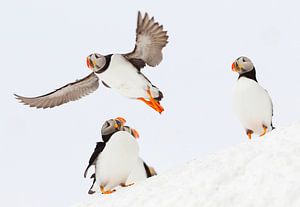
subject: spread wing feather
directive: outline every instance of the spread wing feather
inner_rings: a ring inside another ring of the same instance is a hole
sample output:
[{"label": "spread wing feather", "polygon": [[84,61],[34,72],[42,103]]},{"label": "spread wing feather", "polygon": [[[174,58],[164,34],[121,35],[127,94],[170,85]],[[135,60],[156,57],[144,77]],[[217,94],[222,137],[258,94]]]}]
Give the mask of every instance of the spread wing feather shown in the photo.
[{"label": "spread wing feather", "polygon": [[141,12],[138,12],[137,26],[136,33],[136,42],[134,50],[130,53],[124,55],[128,60],[137,64],[141,69],[146,64],[153,67],[159,64],[162,60],[162,49],[167,45],[168,41],[167,31],[163,31],[163,26],[156,22],[155,23],[154,16],[150,19],[147,13],[142,18]]},{"label": "spread wing feather", "polygon": [[97,76],[93,73],[91,73],[91,74],[84,78],[68,84],[50,93],[41,96],[35,97],[25,97],[14,94],[16,98],[17,99],[22,103],[31,107],[42,108],[53,108],[53,107],[61,105],[68,102],[77,100],[93,92],[98,88],[99,84],[99,80]]}]

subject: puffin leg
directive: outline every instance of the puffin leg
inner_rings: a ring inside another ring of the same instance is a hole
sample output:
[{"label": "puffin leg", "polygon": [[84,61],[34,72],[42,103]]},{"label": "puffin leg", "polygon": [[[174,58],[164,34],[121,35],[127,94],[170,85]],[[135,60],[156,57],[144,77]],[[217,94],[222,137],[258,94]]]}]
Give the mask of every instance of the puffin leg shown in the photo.
[{"label": "puffin leg", "polygon": [[123,187],[128,187],[134,185],[134,183],[128,184],[121,183],[120,186]]},{"label": "puffin leg", "polygon": [[151,101],[154,106],[155,106],[157,112],[158,111],[160,113],[164,111],[164,109],[160,104],[159,102],[154,99],[150,91],[150,87],[148,87],[147,92],[148,95],[150,99],[150,103]]},{"label": "puffin leg", "polygon": [[263,126],[263,132],[260,136],[260,137],[265,135],[267,131],[268,127],[264,126],[266,125],[261,125]]},{"label": "puffin leg", "polygon": [[164,111],[164,109],[159,103],[159,102],[154,99],[150,91],[150,90],[149,86],[147,90],[147,94],[149,97],[149,101],[143,98],[139,98],[137,99],[142,101],[155,110],[160,113]]},{"label": "puffin leg", "polygon": [[142,101],[155,110],[158,110],[156,108],[151,101],[149,101],[143,98],[139,98],[137,99]]},{"label": "puffin leg", "polygon": [[116,191],[115,189],[111,190],[105,191],[103,186],[100,186],[100,190],[102,194],[110,194]]},{"label": "puffin leg", "polygon": [[249,139],[250,141],[253,133],[253,131],[248,129],[247,129],[246,132]]}]

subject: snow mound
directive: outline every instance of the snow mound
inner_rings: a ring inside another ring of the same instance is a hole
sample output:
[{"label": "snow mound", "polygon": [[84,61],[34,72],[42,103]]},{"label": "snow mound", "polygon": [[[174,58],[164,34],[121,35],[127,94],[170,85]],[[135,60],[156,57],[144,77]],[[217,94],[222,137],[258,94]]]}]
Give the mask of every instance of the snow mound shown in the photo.
[{"label": "snow mound", "polygon": [[245,142],[219,153],[214,154],[203,160],[194,160],[177,169],[171,170],[163,174],[150,178],[145,181],[127,188],[123,188],[110,195],[95,194],[91,199],[77,206],[82,207],[159,207],[194,207],[198,206],[205,207],[266,207],[270,206],[275,207],[300,207],[300,122],[289,127],[276,129],[261,138],[255,138],[249,142],[245,135]]}]

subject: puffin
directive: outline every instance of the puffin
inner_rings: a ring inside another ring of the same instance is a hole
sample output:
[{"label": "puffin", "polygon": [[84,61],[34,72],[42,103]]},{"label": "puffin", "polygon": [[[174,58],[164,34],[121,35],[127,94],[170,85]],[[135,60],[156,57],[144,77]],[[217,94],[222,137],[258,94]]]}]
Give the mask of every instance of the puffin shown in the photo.
[{"label": "puffin", "polygon": [[138,144],[136,140],[139,136],[136,130],[132,129],[130,133],[124,130],[124,122],[118,123],[114,119],[110,119],[104,123],[101,130],[103,142],[97,142],[96,147],[93,153],[90,158],[89,163],[84,173],[84,177],[86,177],[89,169],[93,164],[95,167],[95,176],[94,174],[90,177],[93,178],[93,184],[90,189],[88,193],[91,194],[94,192],[93,189],[94,186],[100,186],[100,190],[102,194],[109,194],[114,192],[116,190],[114,188],[118,186],[127,187],[133,184],[127,185],[126,182],[127,178],[135,166],[138,159],[139,149]]},{"label": "puffin", "polygon": [[14,94],[17,100],[22,103],[31,107],[42,108],[52,108],[73,101],[77,100],[95,91],[99,86],[99,81],[106,87],[114,90],[127,98],[139,100],[143,102],[161,114],[165,109],[159,104],[163,97],[163,93],[155,86],[150,81],[141,71],[146,65],[152,67],[159,65],[163,58],[162,49],[168,44],[168,37],[167,33],[159,23],[154,20],[154,17],[150,18],[147,12],[143,17],[139,10],[137,18],[136,39],[133,51],[123,54],[116,53],[105,55],[94,53],[90,54],[86,59],[87,66],[92,72],[87,76],[74,82],[66,84],[66,85],[44,95],[33,97],[26,97]]},{"label": "puffin", "polygon": [[235,85],[233,100],[233,107],[236,114],[245,130],[246,134],[250,140],[253,134],[264,136],[268,132],[274,129],[272,122],[273,112],[273,106],[272,101],[268,92],[261,86],[259,84],[256,77],[256,71],[254,65],[248,57],[242,56],[235,60],[232,64],[232,71],[239,74],[236,86]]}]

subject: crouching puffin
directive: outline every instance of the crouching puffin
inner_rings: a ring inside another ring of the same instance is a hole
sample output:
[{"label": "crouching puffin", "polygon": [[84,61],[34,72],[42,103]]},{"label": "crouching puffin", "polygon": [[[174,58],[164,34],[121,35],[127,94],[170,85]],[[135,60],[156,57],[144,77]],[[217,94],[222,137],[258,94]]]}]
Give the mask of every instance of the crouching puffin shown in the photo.
[{"label": "crouching puffin", "polygon": [[106,87],[111,88],[127,98],[141,100],[149,106],[160,113],[164,111],[164,108],[159,104],[163,96],[162,92],[150,82],[150,81],[140,70],[147,65],[153,67],[157,66],[162,60],[162,50],[168,42],[167,31],[163,31],[163,26],[154,20],[154,17],[150,18],[147,13],[143,16],[138,12],[135,49],[132,52],[124,54],[115,54],[103,55],[95,53],[88,56],[86,60],[88,68],[92,70],[92,73],[84,78],[68,84],[50,93],[41,96],[33,97],[24,97],[15,94],[16,98],[22,103],[31,107],[42,108],[50,108],[61,105],[68,102],[77,100],[86,95],[95,91],[99,86],[99,78]]},{"label": "crouching puffin", "polygon": [[272,101],[267,91],[262,87],[258,83],[256,76],[256,71],[254,66],[252,62],[249,58],[243,56],[238,58],[233,62],[232,66],[232,70],[239,73],[238,80],[234,92],[234,98],[233,100],[234,110],[241,122],[244,128],[249,139],[251,139],[252,134],[258,134],[261,136],[265,135],[266,133],[274,128],[272,124],[273,108]]},{"label": "crouching puffin", "polygon": [[124,121],[119,123],[118,120],[109,120],[104,123],[101,130],[103,142],[98,142],[94,151],[90,158],[89,163],[84,173],[84,177],[86,177],[89,168],[93,165],[95,165],[95,174],[90,177],[94,179],[93,185],[88,193],[93,193],[93,186],[100,186],[100,191],[104,194],[109,194],[115,191],[114,188],[120,185],[124,187],[129,186],[126,183],[128,177],[137,162],[138,158],[139,150],[138,144],[136,140],[139,136],[136,130],[132,129],[130,134],[124,130]]}]

